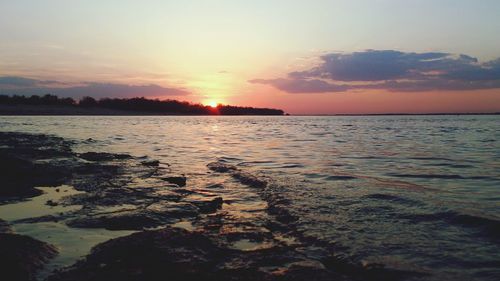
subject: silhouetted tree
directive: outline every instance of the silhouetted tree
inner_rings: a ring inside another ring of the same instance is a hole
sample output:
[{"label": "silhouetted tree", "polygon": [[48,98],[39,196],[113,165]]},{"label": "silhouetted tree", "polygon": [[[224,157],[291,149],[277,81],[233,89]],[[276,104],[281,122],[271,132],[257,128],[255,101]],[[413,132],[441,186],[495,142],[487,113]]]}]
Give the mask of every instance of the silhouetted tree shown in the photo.
[{"label": "silhouetted tree", "polygon": [[35,95],[28,97],[15,95],[11,96],[4,95],[0,95],[0,104],[13,105],[27,104],[28,105],[53,105],[83,107],[93,107],[129,111],[135,111],[151,113],[164,114],[195,115],[284,115],[283,111],[278,109],[243,107],[224,105],[220,104],[215,108],[197,103],[198,104],[173,100],[169,100],[147,99],[143,97],[126,99],[127,98],[104,98],[97,100],[88,96],[84,97],[77,103],[71,98],[59,98],[54,95],[47,94],[41,97]]},{"label": "silhouetted tree", "polygon": [[97,106],[98,103],[97,102],[94,98],[87,96],[85,97],[84,97],[79,101],[78,105],[82,107],[93,107]]}]

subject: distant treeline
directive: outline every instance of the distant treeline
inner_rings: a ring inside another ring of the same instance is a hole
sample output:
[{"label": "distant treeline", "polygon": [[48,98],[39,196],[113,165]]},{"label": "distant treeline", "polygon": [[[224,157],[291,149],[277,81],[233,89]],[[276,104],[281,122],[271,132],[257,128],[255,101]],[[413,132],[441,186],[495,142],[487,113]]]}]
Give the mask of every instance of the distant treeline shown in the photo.
[{"label": "distant treeline", "polygon": [[20,95],[15,95],[11,96],[5,95],[0,95],[0,105],[28,105],[51,106],[59,106],[79,108],[103,108],[107,109],[164,114],[195,115],[283,115],[284,111],[277,109],[245,107],[223,105],[218,105],[216,108],[200,104],[171,100],[147,99],[143,97],[137,98],[103,98],[97,100],[91,97],[85,97],[77,101],[71,98],[60,98],[55,95],[48,94],[43,96],[34,95],[29,97]]}]

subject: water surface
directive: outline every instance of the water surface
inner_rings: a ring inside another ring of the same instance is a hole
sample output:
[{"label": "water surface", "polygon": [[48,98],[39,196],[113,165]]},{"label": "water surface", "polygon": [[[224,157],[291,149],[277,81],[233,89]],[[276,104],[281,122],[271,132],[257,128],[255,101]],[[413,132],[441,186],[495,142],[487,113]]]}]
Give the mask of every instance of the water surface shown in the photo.
[{"label": "water surface", "polygon": [[[75,140],[87,140],[77,145],[76,151],[101,151],[125,153],[157,159],[196,182],[206,181],[206,164],[217,161],[233,165],[269,181],[272,187],[269,192],[279,193],[291,201],[290,212],[299,218],[296,227],[304,234],[336,245],[337,253],[359,263],[379,263],[391,268],[426,273],[424,280],[494,280],[500,277],[500,116],[396,116],[342,117],[132,117],[59,117],[23,117],[0,117],[0,130],[51,134]],[[263,203],[255,199],[257,205]]]}]

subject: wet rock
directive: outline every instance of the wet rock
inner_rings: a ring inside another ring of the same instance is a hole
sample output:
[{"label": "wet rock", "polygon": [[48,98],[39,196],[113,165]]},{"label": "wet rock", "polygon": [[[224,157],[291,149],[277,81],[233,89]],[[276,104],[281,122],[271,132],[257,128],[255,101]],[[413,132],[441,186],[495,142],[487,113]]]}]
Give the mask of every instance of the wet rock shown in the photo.
[{"label": "wet rock", "polygon": [[90,161],[108,161],[118,159],[128,159],[133,158],[129,155],[125,154],[115,154],[99,152],[87,152],[79,155],[80,158]]},{"label": "wet rock", "polygon": [[34,173],[34,165],[29,161],[15,157],[5,153],[0,153],[0,180],[2,183],[2,187],[0,187],[0,196],[7,197],[13,196],[26,197],[32,197],[41,194],[41,191],[34,189],[32,178],[25,176]]},{"label": "wet rock", "polygon": [[332,280],[333,278],[332,273],[327,271],[321,262],[312,260],[304,260],[291,263],[284,268],[274,271],[273,274],[280,280]]},{"label": "wet rock", "polygon": [[231,175],[242,183],[249,186],[259,188],[263,188],[267,186],[267,182],[253,175],[243,172],[236,172]]},{"label": "wet rock", "polygon": [[9,224],[5,221],[1,219],[0,220],[0,233],[11,233],[12,231],[12,230]]},{"label": "wet rock", "polygon": [[46,203],[46,205],[51,206],[58,206],[58,203],[52,200],[47,200]]},{"label": "wet rock", "polygon": [[199,233],[186,231],[180,228],[167,228],[159,230],[139,232],[128,236],[110,240],[95,247],[87,258],[68,269],[53,275],[47,280],[54,281],[59,280],[76,281],[91,280],[95,281],[106,280],[180,280],[215,280],[216,275],[213,270],[220,259],[230,252],[219,247],[206,237]]},{"label": "wet rock", "polygon": [[230,173],[232,176],[243,184],[253,187],[260,188],[264,188],[267,186],[267,182],[264,180],[259,178],[254,175],[241,171],[237,167],[223,163],[219,162],[212,162],[207,165],[208,168],[213,171],[223,173]]},{"label": "wet rock", "polygon": [[218,172],[224,173],[232,171],[236,171],[238,169],[234,166],[230,165],[219,162],[212,162],[207,165],[208,168],[213,171]]},{"label": "wet rock", "polygon": [[67,269],[55,273],[47,279],[53,281],[147,280],[151,281],[162,280],[182,281],[197,280],[219,280],[223,281],[236,280],[266,280],[270,281],[279,280],[331,280],[340,277],[326,269],[321,262],[312,260],[305,260],[293,252],[291,248],[275,247],[253,251],[243,251],[231,249],[223,246],[205,233],[188,231],[184,229],[167,227],[163,229],[139,232],[128,236],[110,240],[95,247],[89,256]]},{"label": "wet rock", "polygon": [[33,197],[41,194],[41,191],[33,187],[36,186],[57,186],[63,184],[68,178],[71,172],[66,169],[47,163],[35,163],[20,156],[16,155],[16,150],[14,149],[6,153],[4,152],[0,152],[0,182],[2,182],[2,187],[0,187],[0,197]]},{"label": "wet rock", "polygon": [[158,217],[164,220],[169,219],[167,220],[174,219],[179,219],[197,216],[199,212],[196,206],[187,202],[160,202],[149,205],[146,210],[154,214]]},{"label": "wet rock", "polygon": [[80,228],[104,228],[110,230],[140,230],[149,227],[159,226],[162,223],[155,218],[147,214],[130,212],[130,213],[108,215],[96,216],[81,217],[68,221],[67,224],[68,226]]},{"label": "wet rock", "polygon": [[134,210],[126,210],[109,213],[100,214],[84,215],[71,219],[66,222],[67,226],[82,228],[104,228],[110,230],[141,230],[147,228],[155,227],[171,223],[178,220],[197,216],[199,213],[199,209],[195,206],[186,202],[170,202],[166,201],[151,204],[145,208],[142,208]]},{"label": "wet rock", "polygon": [[218,209],[222,208],[223,202],[223,201],[222,197],[218,197],[211,199],[203,201],[203,200],[194,201],[193,204],[195,205],[199,208],[201,213],[213,213],[217,211]]},{"label": "wet rock", "polygon": [[[75,188],[91,189],[113,179],[120,172],[120,165],[89,163],[81,160],[76,153],[72,152],[71,147],[72,142],[67,141],[57,137],[44,135],[0,132],[0,180],[3,184],[0,188],[0,201],[10,201],[40,195],[40,191],[33,187],[38,186],[56,186],[75,182]],[[96,160],[105,159],[122,159],[130,156],[105,153],[83,153],[84,158]]]},{"label": "wet rock", "polygon": [[4,233],[0,233],[0,255],[1,275],[3,280],[22,281],[27,281],[36,280],[36,272],[42,268],[44,264],[52,258],[57,255],[57,251],[55,247],[51,245],[23,235]]},{"label": "wet rock", "polygon": [[57,215],[44,215],[46,216],[42,216],[29,218],[20,219],[13,222],[14,223],[30,223],[49,222],[57,222],[65,218],[65,216]]},{"label": "wet rock", "polygon": [[182,176],[171,176],[169,177],[165,177],[161,179],[170,183],[175,184],[182,187],[186,185],[186,177]]},{"label": "wet rock", "polygon": [[160,164],[161,163],[157,160],[145,160],[141,162],[143,164],[141,165],[147,166],[158,167]]},{"label": "wet rock", "polygon": [[205,188],[212,189],[217,189],[224,188],[224,186],[222,184],[218,183],[216,184],[211,184],[206,186]]}]

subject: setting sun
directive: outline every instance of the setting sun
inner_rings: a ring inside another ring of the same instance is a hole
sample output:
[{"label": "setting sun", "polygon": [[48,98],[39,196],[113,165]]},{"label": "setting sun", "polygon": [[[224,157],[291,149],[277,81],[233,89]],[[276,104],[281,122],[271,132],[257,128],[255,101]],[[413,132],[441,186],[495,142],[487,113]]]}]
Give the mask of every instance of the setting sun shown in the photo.
[{"label": "setting sun", "polygon": [[219,104],[218,102],[214,100],[211,100],[204,103],[209,106],[214,108],[217,107],[218,103]]}]

